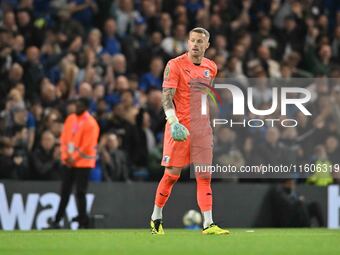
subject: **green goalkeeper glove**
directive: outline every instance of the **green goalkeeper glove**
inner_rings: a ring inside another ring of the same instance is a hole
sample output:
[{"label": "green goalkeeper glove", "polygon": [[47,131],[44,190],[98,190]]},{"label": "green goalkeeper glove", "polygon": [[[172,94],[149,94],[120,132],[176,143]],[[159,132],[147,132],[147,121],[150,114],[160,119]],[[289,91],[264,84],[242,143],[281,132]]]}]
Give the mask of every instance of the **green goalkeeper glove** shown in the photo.
[{"label": "green goalkeeper glove", "polygon": [[189,134],[189,132],[187,128],[179,122],[175,114],[172,114],[175,112],[172,110],[173,112],[169,113],[171,114],[166,113],[167,115],[167,121],[169,122],[171,130],[171,134],[172,138],[176,141],[185,141],[187,138]]}]

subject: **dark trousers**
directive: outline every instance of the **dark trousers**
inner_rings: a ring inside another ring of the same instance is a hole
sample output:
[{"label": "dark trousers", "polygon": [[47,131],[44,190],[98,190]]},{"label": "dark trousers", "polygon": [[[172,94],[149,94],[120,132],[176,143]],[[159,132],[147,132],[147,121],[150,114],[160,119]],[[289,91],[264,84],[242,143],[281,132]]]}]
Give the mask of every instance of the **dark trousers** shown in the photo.
[{"label": "dark trousers", "polygon": [[71,194],[74,183],[76,184],[76,198],[78,211],[78,215],[77,219],[80,227],[84,227],[84,226],[88,225],[88,217],[86,211],[86,192],[88,187],[88,183],[89,175],[91,168],[74,168],[64,167],[64,171],[62,180],[61,191],[61,198],[55,220],[58,223],[64,217],[66,208]]}]

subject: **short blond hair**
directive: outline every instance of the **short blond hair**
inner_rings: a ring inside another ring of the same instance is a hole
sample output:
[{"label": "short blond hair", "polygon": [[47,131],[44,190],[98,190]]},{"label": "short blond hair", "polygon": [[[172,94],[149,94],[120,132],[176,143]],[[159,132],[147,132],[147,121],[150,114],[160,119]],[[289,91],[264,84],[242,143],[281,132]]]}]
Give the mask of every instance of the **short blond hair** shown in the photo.
[{"label": "short blond hair", "polygon": [[210,36],[210,33],[205,29],[201,27],[195,27],[197,28],[193,28],[189,33],[189,34],[193,32],[198,33],[204,34],[209,40]]}]

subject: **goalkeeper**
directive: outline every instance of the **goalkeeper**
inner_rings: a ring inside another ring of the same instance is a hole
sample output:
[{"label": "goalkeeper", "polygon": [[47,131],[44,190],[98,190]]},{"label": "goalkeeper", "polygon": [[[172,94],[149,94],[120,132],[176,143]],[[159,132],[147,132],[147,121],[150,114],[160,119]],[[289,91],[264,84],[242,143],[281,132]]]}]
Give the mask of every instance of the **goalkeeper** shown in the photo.
[{"label": "goalkeeper", "polygon": [[[213,79],[217,73],[217,68],[214,62],[204,57],[204,53],[209,46],[209,32],[202,28],[195,28],[189,32],[188,48],[188,52],[180,56],[169,61],[164,72],[163,92],[162,101],[167,120],[164,137],[164,145],[162,163],[165,168],[164,174],[158,186],[156,193],[154,208],[151,218],[151,232],[154,234],[164,234],[162,218],[162,211],[171,193],[173,186],[179,178],[183,168],[191,163],[195,165],[211,165],[212,161],[212,131],[208,115],[201,115],[200,109],[201,91],[193,89],[191,85],[193,80],[203,80],[207,84],[211,84]],[[196,174],[197,190],[197,201],[204,218],[202,234],[228,234],[228,231],[220,228],[213,222],[212,213],[211,173]],[[194,108],[197,111],[189,111]]]}]

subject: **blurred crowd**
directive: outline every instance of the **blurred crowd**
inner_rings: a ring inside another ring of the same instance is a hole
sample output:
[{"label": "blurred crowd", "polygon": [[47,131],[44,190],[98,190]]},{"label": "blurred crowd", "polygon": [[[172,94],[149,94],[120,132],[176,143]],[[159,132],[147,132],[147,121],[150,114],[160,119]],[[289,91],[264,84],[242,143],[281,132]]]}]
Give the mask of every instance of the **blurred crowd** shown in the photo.
[{"label": "blurred crowd", "polygon": [[[163,174],[160,164],[162,156],[162,138],[165,121],[161,100],[161,88],[164,67],[168,60],[185,52],[188,31],[197,26],[209,29],[211,45],[205,55],[215,61],[219,70],[218,77],[236,79],[244,90],[249,86],[254,87],[254,104],[258,109],[270,106],[272,98],[271,82],[249,82],[248,77],[256,80],[279,79],[286,87],[293,78],[303,79],[303,86],[311,91],[312,99],[308,106],[313,115],[308,117],[295,110],[289,111],[288,116],[299,121],[296,128],[269,127],[255,128],[223,127],[216,130],[215,153],[217,160],[236,165],[249,165],[290,163],[338,164],[340,125],[340,2],[334,0],[136,0],[1,0],[0,20],[0,178],[31,180],[55,180],[60,178],[59,139],[65,117],[75,111],[74,98],[87,97],[91,99],[90,112],[96,117],[101,129],[96,168],[91,173],[91,181],[157,180]],[[222,112],[224,118],[231,118],[231,94],[225,94]],[[336,176],[328,175],[326,185],[336,180]],[[247,118],[258,118],[248,113]],[[273,117],[282,118],[276,112]]]}]

